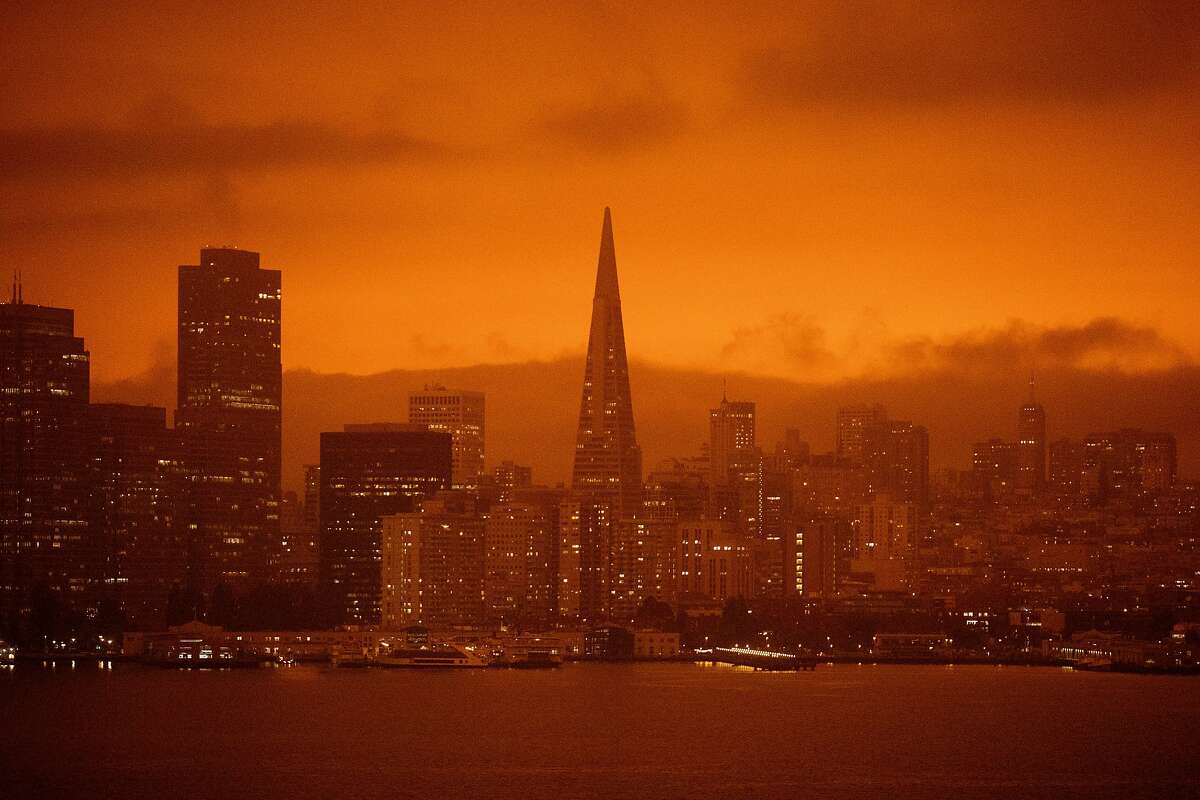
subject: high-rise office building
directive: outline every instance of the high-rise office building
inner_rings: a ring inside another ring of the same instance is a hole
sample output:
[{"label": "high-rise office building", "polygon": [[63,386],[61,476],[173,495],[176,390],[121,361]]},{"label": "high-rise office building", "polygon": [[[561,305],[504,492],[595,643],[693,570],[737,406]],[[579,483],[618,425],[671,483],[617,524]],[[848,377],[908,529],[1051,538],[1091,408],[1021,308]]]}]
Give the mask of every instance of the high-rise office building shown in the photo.
[{"label": "high-rise office building", "polygon": [[759,457],[756,441],[756,411],[754,402],[730,401],[723,397],[719,406],[710,411],[710,441],[709,456],[713,483],[726,483],[739,477],[748,470],[756,470]]},{"label": "high-rise office building", "polygon": [[552,620],[558,557],[558,502],[540,502],[530,492],[519,500],[515,499],[492,506],[489,512],[485,528],[485,605],[488,619],[506,623],[520,622],[545,625]]},{"label": "high-rise office building", "polygon": [[673,515],[656,518],[642,516],[620,520],[615,528],[611,549],[610,582],[610,614],[614,619],[625,620],[632,619],[643,602],[650,597],[665,602],[674,590],[674,550],[677,522]]},{"label": "high-rise office building", "polygon": [[205,593],[222,584],[237,592],[267,579],[267,552],[279,534],[282,375],[280,343],[281,331],[280,271],[262,269],[257,252],[223,248],[204,248],[198,265],[178,267],[178,406],[176,421],[188,474],[192,575],[196,588]]},{"label": "high-rise office building", "polygon": [[784,594],[816,599],[831,599],[836,596],[841,567],[839,539],[847,537],[848,522],[827,516],[819,516],[809,519],[789,521],[787,532],[783,539],[785,576]]},{"label": "high-rise office building", "polygon": [[92,473],[92,527],[104,553],[104,589],[121,609],[126,624],[134,629],[153,630],[166,625],[168,600],[173,590],[184,585],[187,575],[187,532],[185,528],[185,479],[174,432],[166,427],[166,408],[117,404],[95,404],[89,408],[90,450]]},{"label": "high-rise office building", "polygon": [[385,516],[382,521],[382,557],[381,561],[382,605],[381,621],[386,628],[397,628],[414,624],[443,627],[466,624],[479,624],[484,619],[484,599],[485,521],[475,508],[473,499],[461,493],[446,492],[421,502],[419,511]]},{"label": "high-rise office building", "polygon": [[574,461],[572,488],[575,492],[610,504],[618,517],[635,514],[640,504],[641,486],[641,452],[636,442],[611,216],[606,207],[604,215]]},{"label": "high-rise office building", "polygon": [[1017,462],[1016,489],[1025,494],[1038,494],[1045,488],[1047,447],[1046,436],[1046,420],[1044,408],[1036,402],[1033,392],[1033,380],[1030,379],[1030,400],[1020,408],[1018,417]]},{"label": "high-rise office building", "polygon": [[851,467],[862,465],[865,470],[868,493],[886,493],[912,501],[923,507],[927,505],[929,496],[929,455],[928,434],[925,428],[908,421],[890,420],[883,405],[849,405],[839,408],[837,416],[836,456]]},{"label": "high-rise office building", "polygon": [[876,424],[887,420],[887,410],[881,405],[859,405],[843,406],[837,410],[836,453],[838,457],[844,459],[852,465],[863,464],[866,453],[866,438],[867,429]]},{"label": "high-rise office building", "polygon": [[333,605],[331,612],[337,621],[349,624],[377,624],[380,620],[380,578],[382,517],[413,513],[422,500],[451,485],[451,434],[429,431],[420,426],[379,424],[375,425],[346,425],[344,432],[325,432],[320,435],[320,580],[326,597]]},{"label": "high-rise office building", "polygon": [[681,520],[676,527],[675,559],[676,599],[696,598],[723,601],[740,596],[747,597],[750,593],[750,555],[747,541],[727,522],[719,520]]},{"label": "high-rise office building", "polygon": [[295,492],[284,492],[280,508],[280,534],[276,544],[270,551],[270,574],[273,583],[308,585],[317,583],[319,571],[319,523],[315,523],[305,504]]},{"label": "high-rise office building", "polygon": [[1084,491],[1102,501],[1117,498],[1133,498],[1141,494],[1161,492],[1171,487],[1177,478],[1177,454],[1175,437],[1169,433],[1148,432],[1138,429],[1121,429],[1116,431],[1090,434],[1083,442],[1084,454]]},{"label": "high-rise office building", "polygon": [[320,464],[309,464],[304,466],[304,486],[303,509],[305,524],[315,531],[319,531],[320,525]]},{"label": "high-rise office building", "polygon": [[409,423],[426,425],[429,430],[449,432],[452,438],[452,484],[454,488],[476,488],[484,470],[485,450],[485,398],[482,392],[449,390],[442,386],[427,386],[421,391],[409,395]]},{"label": "high-rise office building", "polygon": [[977,490],[990,497],[999,497],[1010,493],[1015,485],[1018,467],[1018,447],[1016,443],[996,438],[983,442],[976,443],[973,448],[972,478]]},{"label": "high-rise office building", "polygon": [[926,508],[929,498],[929,452],[928,433],[925,428],[906,421],[884,419],[872,422],[862,429],[862,462],[866,469],[869,492],[884,493],[917,504],[918,508]]},{"label": "high-rise office building", "polygon": [[510,460],[505,460],[495,467],[494,474],[494,479],[502,500],[508,500],[516,490],[532,486],[532,467],[517,464]]},{"label": "high-rise office building", "polygon": [[615,508],[612,504],[572,493],[560,504],[558,541],[559,547],[559,565],[557,589],[558,616],[568,621],[593,622],[605,619],[609,612],[609,601],[611,546],[616,520]]},{"label": "high-rise office building", "polygon": [[713,498],[711,511],[714,516],[735,521],[739,531],[752,536],[760,536],[762,532],[763,502],[763,457],[756,443],[755,418],[755,404],[751,402],[732,402],[723,397],[719,407],[710,410],[710,441],[709,452]]},{"label": "high-rise office building", "polygon": [[918,542],[917,521],[917,510],[913,503],[895,499],[886,495],[877,495],[860,508],[857,524],[856,551],[858,558],[870,560],[908,560],[914,557]]},{"label": "high-rise office building", "polygon": [[94,607],[101,575],[101,552],[89,529],[89,467],[86,448],[89,390],[89,355],[82,338],[75,335],[73,310],[24,304],[14,284],[12,302],[0,304],[0,626],[12,629],[30,608],[33,592],[51,592],[61,604],[76,611]]},{"label": "high-rise office building", "polygon": [[860,508],[855,524],[855,558],[852,563],[852,571],[862,574],[871,574],[875,589],[891,591],[901,590],[910,584],[912,569],[915,564],[920,535],[918,528],[918,509],[915,503],[891,497],[885,494],[878,494]]},{"label": "high-rise office building", "polygon": [[1080,494],[1082,489],[1085,458],[1085,447],[1081,441],[1067,439],[1060,439],[1050,444],[1048,462],[1048,482],[1051,489],[1060,495],[1071,496]]}]

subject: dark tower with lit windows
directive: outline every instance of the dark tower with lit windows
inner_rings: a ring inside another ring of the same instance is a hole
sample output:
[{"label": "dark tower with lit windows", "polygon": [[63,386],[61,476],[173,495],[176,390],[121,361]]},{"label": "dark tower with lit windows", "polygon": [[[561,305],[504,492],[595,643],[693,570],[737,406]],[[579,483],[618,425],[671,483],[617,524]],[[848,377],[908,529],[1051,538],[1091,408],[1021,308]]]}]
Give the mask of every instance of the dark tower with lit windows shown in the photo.
[{"label": "dark tower with lit windows", "polygon": [[23,303],[19,285],[14,281],[11,302],[0,304],[0,632],[15,633],[20,622],[38,616],[35,607],[57,605],[77,612],[95,611],[100,584],[102,556],[88,519],[89,478],[87,458],[87,420],[89,396],[89,355],[82,338],[75,335],[73,310]]},{"label": "dark tower with lit windows", "polygon": [[202,593],[223,585],[233,592],[243,591],[266,578],[266,552],[279,531],[282,377],[280,344],[281,328],[280,271],[259,268],[259,253],[225,248],[201,249],[199,265],[179,267],[178,332],[178,409],[175,423],[181,438],[188,485],[187,519],[190,583]]},{"label": "dark tower with lit windows", "polygon": [[1038,494],[1045,488],[1046,472],[1046,418],[1044,409],[1035,399],[1033,377],[1029,381],[1030,393],[1029,400],[1020,409],[1018,419],[1017,465],[1016,485],[1018,490],[1027,494]]},{"label": "dark tower with lit windows", "polygon": [[620,516],[632,515],[639,509],[641,490],[641,452],[636,442],[611,216],[607,207],[604,214],[574,462],[572,488],[575,492],[611,502]]}]

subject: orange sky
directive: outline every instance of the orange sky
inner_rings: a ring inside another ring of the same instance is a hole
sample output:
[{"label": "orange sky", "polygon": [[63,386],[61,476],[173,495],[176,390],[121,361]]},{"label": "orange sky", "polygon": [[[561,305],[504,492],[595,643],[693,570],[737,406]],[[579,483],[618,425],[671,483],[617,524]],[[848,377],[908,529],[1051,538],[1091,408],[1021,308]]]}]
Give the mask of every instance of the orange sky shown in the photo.
[{"label": "orange sky", "polygon": [[[669,4],[546,4],[323,5],[298,14],[296,5],[121,7],[7,5],[0,37],[0,264],[24,269],[27,300],[76,307],[98,381],[113,381],[174,358],[175,265],[194,262],[201,244],[231,244],[262,251],[265,265],[284,270],[284,367],[359,373],[547,358],[583,351],[603,205],[612,205],[630,356],[667,365],[821,381],[919,368],[996,335],[1027,346],[1021,369],[1046,359],[1135,371],[1192,362],[1200,351],[1196,279],[1200,241],[1200,16],[1193,5],[1080,4],[1077,10],[1007,11],[1008,4],[869,4],[842,13],[835,4],[758,4],[752,12]],[[1096,320],[1112,317],[1128,335],[1094,337]]]}]

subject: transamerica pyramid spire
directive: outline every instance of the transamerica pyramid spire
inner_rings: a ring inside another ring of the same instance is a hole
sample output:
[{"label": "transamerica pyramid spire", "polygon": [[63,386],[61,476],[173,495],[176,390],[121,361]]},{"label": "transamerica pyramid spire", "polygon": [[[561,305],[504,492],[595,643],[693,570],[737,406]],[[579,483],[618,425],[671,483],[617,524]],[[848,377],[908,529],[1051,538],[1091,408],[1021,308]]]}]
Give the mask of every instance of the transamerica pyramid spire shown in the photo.
[{"label": "transamerica pyramid spire", "polygon": [[610,209],[605,207],[586,361],[572,481],[572,489],[613,503],[621,517],[637,513],[641,492],[641,454],[636,441]]}]

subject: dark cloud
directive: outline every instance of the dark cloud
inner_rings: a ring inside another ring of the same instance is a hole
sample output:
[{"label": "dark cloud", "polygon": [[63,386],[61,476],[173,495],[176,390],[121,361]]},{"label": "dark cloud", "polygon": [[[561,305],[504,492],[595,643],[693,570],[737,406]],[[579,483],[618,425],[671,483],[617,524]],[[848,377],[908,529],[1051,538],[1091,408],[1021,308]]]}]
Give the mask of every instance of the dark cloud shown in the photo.
[{"label": "dark cloud", "polygon": [[799,27],[787,28],[776,45],[749,53],[743,65],[742,84],[753,100],[802,106],[825,103],[878,104],[916,104],[979,100],[1094,101],[1195,81],[1200,64],[1200,10],[1194,2],[1108,2],[1069,3],[955,2],[830,4],[828,14],[804,14]]},{"label": "dark cloud", "polygon": [[807,317],[799,314],[786,313],[772,316],[763,324],[735,329],[730,340],[722,349],[722,357],[750,367],[768,363],[798,368],[811,367],[826,364],[834,358],[827,346],[825,330]]},{"label": "dark cloud", "polygon": [[972,372],[1021,369],[1071,368],[1091,370],[1141,371],[1165,368],[1188,363],[1187,353],[1152,327],[1135,325],[1117,318],[1103,317],[1078,326],[1040,327],[1017,321],[1000,330],[984,330],[941,339],[917,338],[890,345],[886,348],[888,360],[893,367],[908,371],[946,370],[960,372]]},{"label": "dark cloud", "polygon": [[198,174],[206,175],[307,166],[351,166],[445,158],[454,155],[447,147],[400,132],[352,133],[313,121],[297,120],[258,125],[241,124],[213,125],[186,121],[170,124],[159,120],[153,126],[122,129],[91,127],[32,128],[0,130],[0,178],[11,180],[34,178],[132,178]]},{"label": "dark cloud", "polygon": [[540,132],[544,132],[571,146],[603,154],[617,154],[668,141],[686,130],[688,115],[684,106],[671,100],[659,92],[639,95],[604,99],[585,106],[554,111],[547,115],[538,125]]}]

